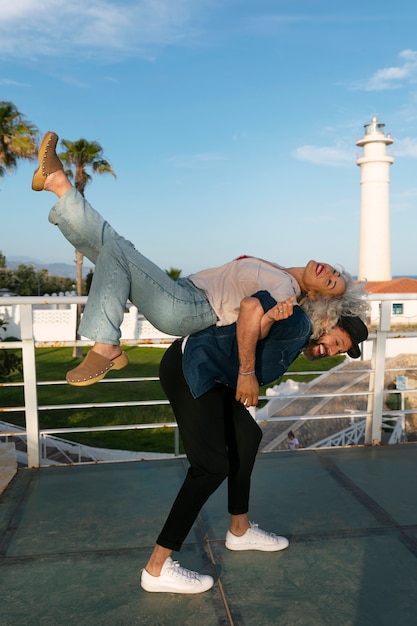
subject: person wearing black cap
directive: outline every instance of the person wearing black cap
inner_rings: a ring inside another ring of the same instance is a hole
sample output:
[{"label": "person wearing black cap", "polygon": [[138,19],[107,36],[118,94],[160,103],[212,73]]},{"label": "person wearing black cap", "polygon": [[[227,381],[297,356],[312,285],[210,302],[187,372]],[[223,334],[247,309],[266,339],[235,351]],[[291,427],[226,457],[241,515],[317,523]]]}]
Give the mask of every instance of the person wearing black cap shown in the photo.
[{"label": "person wearing black cap", "polygon": [[366,326],[362,320],[358,317],[346,316],[342,316],[339,321],[337,326],[347,332],[352,342],[352,347],[346,352],[350,357],[355,359],[361,357],[361,352],[359,344],[367,340],[368,336],[368,331]]},{"label": "person wearing black cap", "polygon": [[341,316],[335,326],[317,339],[310,341],[304,353],[307,359],[313,360],[327,356],[334,356],[337,354],[347,353],[350,357],[355,359],[361,357],[361,352],[359,344],[367,340],[368,335],[368,331],[366,326],[360,317],[350,316]]}]

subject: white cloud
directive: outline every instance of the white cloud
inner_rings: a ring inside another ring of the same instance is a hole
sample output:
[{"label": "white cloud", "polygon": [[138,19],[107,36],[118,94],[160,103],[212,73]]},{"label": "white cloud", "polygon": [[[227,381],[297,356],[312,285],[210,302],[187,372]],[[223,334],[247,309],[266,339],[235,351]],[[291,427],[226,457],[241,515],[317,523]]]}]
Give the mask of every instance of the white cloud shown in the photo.
[{"label": "white cloud", "polygon": [[116,52],[120,55],[150,57],[153,51],[165,46],[181,44],[193,40],[200,34],[200,23],[211,0],[201,0],[197,3],[192,0],[111,0],[70,0],[51,0],[47,3],[41,3],[37,0],[2,0],[0,23],[0,58],[15,58],[22,57],[36,59],[47,55],[61,56],[110,56]]},{"label": "white cloud", "polygon": [[392,89],[396,89],[402,87],[404,83],[414,82],[417,78],[417,51],[408,49],[399,53],[399,57],[403,62],[399,65],[385,68],[378,70],[368,79],[361,81],[354,86],[355,89],[359,89],[367,91],[378,91]]},{"label": "white cloud", "polygon": [[292,154],[295,159],[321,165],[336,167],[341,167],[350,166],[355,162],[355,158],[352,152],[338,147],[323,147],[311,145],[305,145],[296,149]]}]

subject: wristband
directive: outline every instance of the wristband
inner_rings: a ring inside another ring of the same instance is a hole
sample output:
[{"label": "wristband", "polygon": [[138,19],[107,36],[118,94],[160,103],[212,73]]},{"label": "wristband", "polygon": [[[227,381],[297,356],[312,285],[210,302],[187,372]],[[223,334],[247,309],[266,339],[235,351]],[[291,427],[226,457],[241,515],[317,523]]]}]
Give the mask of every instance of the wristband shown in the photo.
[{"label": "wristband", "polygon": [[254,375],[255,374],[255,370],[248,372],[240,372],[239,370],[239,375],[244,376]]}]

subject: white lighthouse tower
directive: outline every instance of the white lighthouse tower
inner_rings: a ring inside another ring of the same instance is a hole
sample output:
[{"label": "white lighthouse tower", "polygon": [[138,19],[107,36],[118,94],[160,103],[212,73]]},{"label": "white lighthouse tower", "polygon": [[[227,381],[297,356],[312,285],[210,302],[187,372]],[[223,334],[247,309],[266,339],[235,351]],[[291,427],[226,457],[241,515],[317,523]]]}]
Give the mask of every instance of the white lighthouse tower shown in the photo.
[{"label": "white lighthouse tower", "polygon": [[386,147],[393,143],[392,136],[384,134],[384,124],[378,122],[376,117],[373,117],[371,123],[365,125],[365,136],[356,142],[356,146],[363,147],[363,156],[357,159],[357,164],[361,169],[361,194],[360,233],[358,275],[358,280],[379,281],[391,280],[390,229],[389,202],[389,168],[394,161],[394,157],[386,155]]}]

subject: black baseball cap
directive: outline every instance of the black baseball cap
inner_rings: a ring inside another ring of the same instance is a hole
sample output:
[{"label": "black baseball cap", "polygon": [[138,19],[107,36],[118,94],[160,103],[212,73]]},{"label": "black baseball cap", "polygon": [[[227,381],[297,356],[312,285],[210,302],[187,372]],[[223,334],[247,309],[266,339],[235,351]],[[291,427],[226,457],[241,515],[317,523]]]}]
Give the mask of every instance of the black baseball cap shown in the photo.
[{"label": "black baseball cap", "polygon": [[359,344],[368,338],[368,329],[362,320],[356,316],[341,316],[337,325],[347,332],[351,339],[352,343],[352,347],[346,353],[352,358],[359,358],[361,355]]}]

